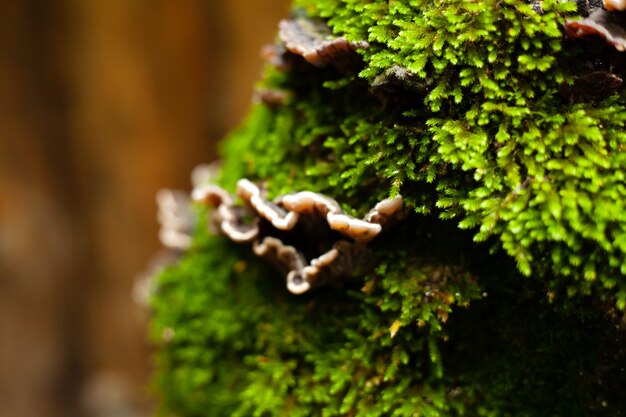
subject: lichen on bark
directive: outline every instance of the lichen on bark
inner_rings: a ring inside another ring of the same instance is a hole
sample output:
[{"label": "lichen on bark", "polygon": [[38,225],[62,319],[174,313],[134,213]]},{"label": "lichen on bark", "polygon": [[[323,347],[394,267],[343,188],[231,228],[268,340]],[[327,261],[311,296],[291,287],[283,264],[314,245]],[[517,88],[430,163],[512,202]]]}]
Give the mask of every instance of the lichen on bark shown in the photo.
[{"label": "lichen on bark", "polygon": [[590,5],[554,0],[528,3],[520,0],[457,1],[297,0],[294,16],[327,24],[333,35],[359,46],[335,65],[314,66],[290,52],[278,51],[279,68],[269,67],[260,89],[281,91],[281,102],[256,103],[245,123],[224,142],[221,185],[232,190],[240,177],[262,182],[272,197],[304,189],[322,193],[342,202],[344,211],[361,216],[378,201],[401,194],[411,215],[401,224],[370,244],[378,266],[359,281],[298,296],[286,292],[283,279],[243,246],[236,246],[198,226],[193,246],[180,262],[161,273],[155,284],[153,334],[160,343],[156,386],[162,397],[162,412],[185,416],[217,415],[430,416],[466,415],[499,416],[623,415],[626,405],[618,390],[626,383],[623,313],[626,302],[626,102],[620,81],[626,71],[620,52],[596,39],[566,39],[562,25]]}]

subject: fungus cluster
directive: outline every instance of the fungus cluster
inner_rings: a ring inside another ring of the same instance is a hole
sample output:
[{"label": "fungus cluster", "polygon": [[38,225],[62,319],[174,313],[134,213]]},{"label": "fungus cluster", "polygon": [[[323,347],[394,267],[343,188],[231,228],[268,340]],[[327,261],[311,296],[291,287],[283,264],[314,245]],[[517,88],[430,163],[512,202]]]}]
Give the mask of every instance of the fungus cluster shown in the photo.
[{"label": "fungus cluster", "polygon": [[241,179],[237,185],[237,194],[244,204],[238,205],[234,196],[217,185],[207,184],[196,187],[192,193],[192,199],[212,208],[210,224],[231,240],[238,243],[252,243],[254,253],[273,264],[286,275],[288,290],[295,294],[301,294],[316,286],[324,284],[336,284],[336,278],[354,276],[373,265],[371,251],[365,244],[373,239],[403,216],[403,203],[401,197],[385,199],[380,202],[361,219],[346,214],[335,200],[322,194],[306,191],[283,195],[271,201],[266,198],[264,190],[247,179]]}]

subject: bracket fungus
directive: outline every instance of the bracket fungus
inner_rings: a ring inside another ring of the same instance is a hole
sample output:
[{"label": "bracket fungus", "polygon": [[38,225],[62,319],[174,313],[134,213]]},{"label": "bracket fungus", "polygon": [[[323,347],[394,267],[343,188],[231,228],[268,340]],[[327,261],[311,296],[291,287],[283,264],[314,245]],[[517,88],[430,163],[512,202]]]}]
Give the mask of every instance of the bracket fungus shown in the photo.
[{"label": "bracket fungus", "polygon": [[218,208],[213,213],[212,221],[213,225],[217,225],[223,234],[234,242],[243,243],[250,242],[258,236],[259,231],[256,222],[247,224],[244,220],[250,212],[243,207],[236,206],[234,197],[219,186],[209,184],[195,188],[192,193],[192,200],[203,203],[209,206]]},{"label": "bracket fungus", "polygon": [[252,243],[254,253],[270,262],[286,275],[288,290],[295,294],[301,294],[316,286],[337,284],[337,278],[355,276],[373,266],[373,254],[366,244],[404,215],[402,198],[385,199],[380,202],[361,219],[346,214],[335,200],[322,194],[306,191],[282,195],[271,201],[267,199],[264,190],[246,178],[237,182],[237,194],[244,204],[236,205],[234,196],[218,186],[209,184],[197,186],[192,193],[192,199],[213,208],[210,223],[231,240],[238,243]]},{"label": "bracket fungus", "polygon": [[307,18],[302,17],[289,20],[282,20],[279,24],[279,38],[284,44],[286,49],[293,54],[301,56],[309,63],[315,66],[324,67],[339,58],[351,55],[359,48],[366,48],[370,46],[366,41],[354,42],[349,41],[343,37],[334,38],[331,31],[325,23]]},{"label": "bracket fungus", "polygon": [[604,8],[611,11],[622,11],[626,10],[626,0],[604,0],[603,3]]},{"label": "bracket fungus", "polygon": [[[149,301],[154,289],[154,277],[166,267],[172,265],[192,246],[192,234],[197,225],[196,218],[192,208],[192,201],[187,192],[169,189],[161,189],[156,193],[157,210],[157,219],[160,226],[158,237],[164,248],[153,255],[144,269],[138,276],[133,287],[132,293],[134,301],[143,308],[149,308]],[[207,169],[208,165],[197,167],[192,175],[192,180],[194,184],[212,177],[208,175]]]},{"label": "bracket fungus", "polygon": [[278,89],[260,89],[255,91],[253,99],[254,102],[260,102],[272,108],[276,108],[285,104],[289,98],[289,94],[287,91]]},{"label": "bracket fungus", "polygon": [[[615,47],[618,51],[622,52],[626,50],[626,12],[616,11],[610,11],[600,8],[595,8],[590,11],[588,16],[581,20],[569,20],[565,22],[565,27],[568,37],[577,38],[593,35],[601,36],[606,43]],[[619,2],[610,2],[614,4]]]},{"label": "bracket fungus", "polygon": [[341,240],[335,243],[330,250],[307,262],[305,256],[293,246],[285,244],[281,240],[274,237],[268,236],[260,242],[254,242],[253,250],[256,255],[264,258],[274,265],[285,274],[288,290],[295,294],[301,294],[316,286],[327,284],[333,285],[334,278],[351,276],[369,269],[373,266],[373,255],[370,249],[362,244]]},{"label": "bracket fungus", "polygon": [[191,210],[191,201],[187,193],[182,191],[166,189],[160,189],[156,196],[158,208],[157,218],[160,224],[159,239],[164,246],[168,248],[183,251],[189,248],[191,244],[191,238],[190,234],[195,226],[195,219]]}]

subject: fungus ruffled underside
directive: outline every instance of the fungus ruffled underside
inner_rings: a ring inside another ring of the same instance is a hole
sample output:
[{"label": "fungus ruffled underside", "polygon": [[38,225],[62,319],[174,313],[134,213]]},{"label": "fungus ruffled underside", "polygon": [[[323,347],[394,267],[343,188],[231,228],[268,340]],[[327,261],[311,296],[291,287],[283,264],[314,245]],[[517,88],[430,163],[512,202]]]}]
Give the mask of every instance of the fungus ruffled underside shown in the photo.
[{"label": "fungus ruffled underside", "polygon": [[565,25],[596,12],[603,2],[495,0],[473,1],[297,0],[294,16],[328,26],[330,37],[369,47],[356,49],[349,65],[313,65],[278,44],[259,89],[284,92],[283,100],[256,103],[244,124],[223,142],[220,185],[233,193],[241,177],[263,185],[271,197],[309,190],[336,199],[347,214],[361,219],[379,200],[400,195],[411,214],[393,229],[368,244],[378,263],[370,273],[337,287],[322,287],[297,296],[286,291],[284,278],[246,247],[209,233],[202,207],[192,244],[184,256],[156,278],[153,291],[153,336],[158,345],[155,387],[161,399],[161,415],[196,416],[618,416],[626,414],[626,331],[626,97],[621,82],[626,74],[625,55],[596,35],[568,38]]},{"label": "fungus ruffled underside", "polygon": [[[252,243],[253,252],[273,264],[286,275],[288,289],[295,294],[301,294],[321,285],[340,286],[346,278],[363,276],[375,263],[370,249],[365,245],[405,217],[402,197],[388,198],[376,204],[361,220],[344,213],[337,201],[322,194],[306,191],[279,196],[272,201],[268,200],[264,189],[246,179],[237,181],[237,194],[244,205],[236,205],[234,196],[215,184],[201,184],[192,190],[192,197],[197,202],[212,208],[210,216],[212,229],[238,243]],[[166,246],[171,246],[171,239],[162,239],[170,235],[161,233],[161,239]],[[162,221],[164,216],[159,216],[164,230],[169,230],[169,223]]]}]

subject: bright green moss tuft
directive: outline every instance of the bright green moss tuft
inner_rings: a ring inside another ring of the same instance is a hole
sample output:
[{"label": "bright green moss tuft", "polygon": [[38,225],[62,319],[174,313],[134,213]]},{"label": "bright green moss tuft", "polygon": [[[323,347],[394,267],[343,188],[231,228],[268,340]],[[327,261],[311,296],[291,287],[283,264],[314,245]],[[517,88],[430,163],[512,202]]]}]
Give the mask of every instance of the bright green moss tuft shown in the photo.
[{"label": "bright green moss tuft", "polygon": [[[586,69],[588,52],[578,43],[565,41],[560,27],[576,10],[575,2],[541,1],[542,14],[522,0],[450,1],[298,0],[296,5],[311,16],[326,20],[336,35],[371,45],[360,51],[364,63],[357,71],[299,65],[286,73],[269,68],[262,86],[289,91],[289,102],[277,108],[256,104],[244,125],[224,142],[222,185],[232,190],[239,177],[262,181],[272,196],[299,190],[313,190],[336,198],[350,214],[363,215],[374,203],[390,195],[402,194],[411,216],[371,244],[379,265],[368,275],[339,289],[321,289],[299,297],[286,292],[282,276],[254,257],[249,249],[209,235],[201,225],[194,248],[177,264],[160,275],[154,299],[154,336],[175,335],[159,349],[156,386],[163,398],[162,413],[186,416],[544,416],[623,415],[626,404],[618,393],[626,381],[626,339],[620,318],[626,304],[626,103],[623,92],[577,104],[558,93]],[[412,87],[376,88],[399,66],[410,72]]]}]

